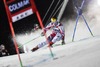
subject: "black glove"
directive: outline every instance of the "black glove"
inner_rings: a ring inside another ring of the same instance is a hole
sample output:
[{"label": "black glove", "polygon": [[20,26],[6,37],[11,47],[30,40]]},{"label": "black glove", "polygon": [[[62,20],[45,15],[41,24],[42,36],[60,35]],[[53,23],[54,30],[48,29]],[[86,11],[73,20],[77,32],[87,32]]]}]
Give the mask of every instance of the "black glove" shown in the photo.
[{"label": "black glove", "polygon": [[65,43],[64,39],[63,41],[62,39],[62,45],[66,44]]},{"label": "black glove", "polygon": [[44,33],[42,31],[41,36],[44,36]]}]

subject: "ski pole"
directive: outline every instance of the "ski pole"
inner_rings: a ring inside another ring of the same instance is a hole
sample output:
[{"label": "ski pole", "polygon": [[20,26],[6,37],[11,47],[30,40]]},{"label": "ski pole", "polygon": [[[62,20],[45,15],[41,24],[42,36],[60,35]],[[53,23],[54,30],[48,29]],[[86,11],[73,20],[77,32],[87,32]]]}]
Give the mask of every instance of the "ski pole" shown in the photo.
[{"label": "ski pole", "polygon": [[27,42],[22,45],[19,45],[18,49],[19,48],[20,48],[30,42],[40,37],[41,35],[37,37],[36,37],[33,39]]}]

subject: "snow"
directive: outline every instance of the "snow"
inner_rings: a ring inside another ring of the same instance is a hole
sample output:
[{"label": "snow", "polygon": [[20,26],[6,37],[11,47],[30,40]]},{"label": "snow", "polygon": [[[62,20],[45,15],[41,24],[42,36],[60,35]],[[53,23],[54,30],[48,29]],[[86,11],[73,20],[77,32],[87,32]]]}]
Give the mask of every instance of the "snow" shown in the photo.
[{"label": "snow", "polygon": [[[50,52],[48,48],[44,49],[40,49],[35,52],[31,52],[23,54],[20,55],[23,63],[23,66],[30,67],[62,67],[60,66],[64,67],[68,66],[66,67],[99,67],[100,65],[100,44],[99,46],[100,42],[100,36],[94,36],[96,37],[92,37],[82,40],[69,43],[68,43],[65,45],[53,47],[52,49],[54,56],[54,58],[58,58],[54,60],[53,61],[53,57],[50,54]],[[11,56],[0,58],[0,67],[20,67],[20,66],[17,55],[13,55]]]},{"label": "snow", "polygon": [[[36,39],[25,45],[28,49],[27,53],[20,54],[21,59],[22,61],[23,67],[100,67],[100,30],[99,32],[100,26],[99,19],[100,15],[99,10],[99,6],[93,5],[92,4],[92,8],[88,8],[87,12],[82,14],[85,16],[86,16],[88,24],[89,24],[91,30],[92,30],[94,37],[92,36],[91,35],[87,28],[82,19],[80,19],[78,24],[75,37],[74,42],[72,42],[72,36],[75,23],[74,24],[75,20],[70,19],[65,22],[64,22],[66,33],[65,31],[66,35],[65,42],[67,43],[64,45],[56,46],[52,48],[51,48],[54,55],[54,57],[52,57],[50,52],[49,48],[46,47],[46,46],[40,49],[35,52],[31,52],[30,49],[31,49],[38,44],[44,40],[46,39],[44,37],[40,37]],[[0,58],[0,67],[20,67],[20,63],[18,59],[18,56],[16,55],[10,55],[12,56],[7,56]],[[17,42],[21,44],[22,45],[28,41],[35,38],[36,37],[40,35],[41,30],[38,30],[37,32],[25,35],[23,35],[17,36]],[[60,42],[56,42],[58,43],[54,45],[56,45],[62,43]],[[96,4],[98,2],[94,0],[96,2],[92,2]],[[92,9],[94,8],[98,8],[96,10]],[[91,7],[91,3],[88,7]],[[50,32],[49,30],[48,34]]]}]

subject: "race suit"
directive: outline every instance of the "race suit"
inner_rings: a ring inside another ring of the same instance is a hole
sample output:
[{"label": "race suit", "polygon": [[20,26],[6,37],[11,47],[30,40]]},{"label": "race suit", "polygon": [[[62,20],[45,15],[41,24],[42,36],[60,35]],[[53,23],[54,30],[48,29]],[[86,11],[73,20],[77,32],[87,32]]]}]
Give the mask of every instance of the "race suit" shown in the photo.
[{"label": "race suit", "polygon": [[39,49],[40,48],[48,44],[53,43],[51,45],[58,41],[63,40],[64,40],[65,34],[64,26],[60,23],[56,22],[50,22],[46,27],[44,30],[45,34],[49,29],[52,29],[52,32],[47,38],[48,41],[45,41],[39,44],[38,45]]}]

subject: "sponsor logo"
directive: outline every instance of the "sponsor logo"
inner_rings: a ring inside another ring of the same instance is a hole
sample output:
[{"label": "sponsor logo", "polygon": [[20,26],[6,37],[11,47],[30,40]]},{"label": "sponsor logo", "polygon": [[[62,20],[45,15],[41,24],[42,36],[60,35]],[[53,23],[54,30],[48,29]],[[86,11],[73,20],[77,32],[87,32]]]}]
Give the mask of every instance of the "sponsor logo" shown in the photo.
[{"label": "sponsor logo", "polygon": [[24,1],[20,1],[16,3],[12,4],[8,6],[10,11],[11,12],[15,11],[24,7],[25,6],[29,5],[30,4],[29,0],[22,0]]}]

